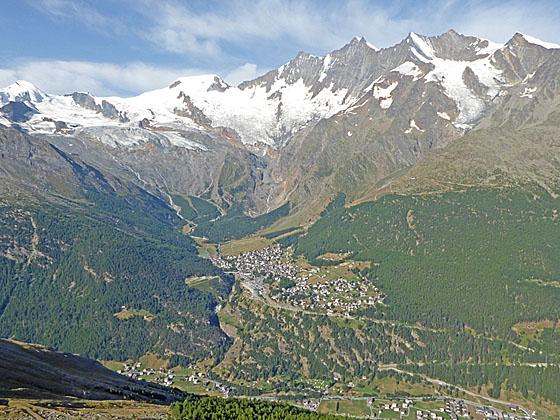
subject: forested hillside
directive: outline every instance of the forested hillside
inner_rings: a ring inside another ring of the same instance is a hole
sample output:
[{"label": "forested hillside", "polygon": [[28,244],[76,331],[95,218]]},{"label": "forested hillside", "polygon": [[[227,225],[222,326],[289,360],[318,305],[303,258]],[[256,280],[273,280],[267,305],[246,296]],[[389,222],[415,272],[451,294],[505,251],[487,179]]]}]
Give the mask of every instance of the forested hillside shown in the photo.
[{"label": "forested hillside", "polygon": [[34,342],[100,359],[118,359],[137,358],[152,351],[177,361],[222,356],[230,342],[219,328],[214,309],[220,297],[186,286],[186,279],[191,276],[218,275],[225,287],[219,292],[227,294],[232,280],[207,261],[198,257],[193,241],[181,232],[181,221],[163,200],[137,187],[106,176],[102,172],[44,144],[28,140],[33,151],[31,163],[12,164],[16,171],[38,173],[41,160],[52,159],[71,174],[65,180],[77,186],[73,193],[61,197],[59,184],[50,179],[47,190],[16,194],[8,189],[0,201],[0,336]]},{"label": "forested hillside", "polygon": [[348,208],[334,209],[309,229],[308,233],[297,240],[296,249],[312,260],[327,252],[350,253],[354,259],[376,262],[370,274],[387,294],[387,318],[420,323],[433,326],[470,327],[477,331],[501,335],[511,335],[511,327],[517,322],[551,317],[557,319],[560,314],[560,291],[555,282],[560,273],[560,262],[557,257],[560,236],[559,199],[551,197],[545,192],[473,190],[439,195],[386,196],[379,200]]},{"label": "forested hillside", "polygon": [[[492,395],[499,396],[501,391],[507,389],[560,402],[558,375],[558,330],[555,323],[560,317],[559,259],[560,227],[559,214],[560,200],[537,188],[492,190],[485,189],[448,193],[405,196],[387,195],[378,200],[351,207],[331,206],[324,213],[322,218],[300,237],[291,236],[283,240],[312,261],[325,264],[319,256],[329,252],[373,263],[367,275],[387,295],[381,317],[386,320],[415,325],[420,329],[410,341],[429,343],[419,346],[428,358],[418,357],[415,345],[404,347],[405,361],[395,353],[380,357],[381,361],[402,363],[402,369],[468,386],[492,386]],[[447,348],[446,355],[437,356],[437,349],[441,350],[454,341],[459,345]],[[480,347],[480,339],[492,346],[497,345],[494,349]],[[487,358],[491,355],[499,357],[491,364]],[[433,333],[422,331],[422,327],[434,329]],[[380,338],[378,332],[367,336]]]}]

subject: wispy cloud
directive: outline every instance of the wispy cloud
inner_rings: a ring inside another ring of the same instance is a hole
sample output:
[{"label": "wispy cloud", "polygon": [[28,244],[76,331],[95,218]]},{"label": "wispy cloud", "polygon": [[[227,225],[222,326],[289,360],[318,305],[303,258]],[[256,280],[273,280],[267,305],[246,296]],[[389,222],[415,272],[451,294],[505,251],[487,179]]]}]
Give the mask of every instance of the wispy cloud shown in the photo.
[{"label": "wispy cloud", "polygon": [[204,54],[212,56],[223,54],[230,55],[232,50],[244,50],[268,44],[271,48],[288,45],[301,49],[327,51],[341,46],[356,35],[370,35],[383,44],[398,41],[402,33],[406,33],[412,22],[408,17],[395,17],[401,10],[396,7],[387,7],[363,0],[325,3],[314,1],[272,0],[235,0],[219,3],[220,7],[201,12],[195,10],[186,3],[170,0],[164,1],[144,0],[146,17],[153,25],[145,34],[145,39],[154,45],[174,53],[193,54]]},{"label": "wispy cloud", "polygon": [[64,94],[74,91],[88,91],[98,95],[131,94],[151,89],[159,88],[169,84],[179,77],[206,73],[208,71],[188,68],[172,68],[151,66],[141,63],[132,63],[120,65],[109,63],[101,63],[81,61],[42,60],[21,63],[13,68],[0,69],[0,86],[4,86],[18,79],[30,80],[40,88],[50,93]]},{"label": "wispy cloud", "polygon": [[255,78],[264,73],[264,70],[259,68],[256,64],[252,63],[246,63],[242,65],[229,72],[223,77],[226,82],[231,85],[236,85],[244,81],[251,80]]},{"label": "wispy cloud", "polygon": [[[70,93],[74,91],[87,91],[100,96],[123,95],[130,95],[149,90],[163,87],[170,84],[178,78],[186,76],[211,73],[210,69],[180,68],[147,65],[143,63],[129,63],[120,65],[111,63],[103,63],[83,61],[42,60],[22,62],[11,68],[0,68],[0,88],[20,79],[31,81],[40,88],[48,93],[63,94]],[[247,63],[226,73],[225,80],[232,85],[256,77],[260,71],[256,65],[251,63]]]},{"label": "wispy cloud", "polygon": [[[261,69],[274,68],[291,58],[299,49],[314,53],[325,53],[343,45],[356,35],[363,36],[378,47],[385,47],[397,43],[411,31],[429,35],[438,34],[452,28],[466,34],[478,35],[500,42],[506,41],[518,30],[548,41],[560,42],[560,4],[555,0],[430,0],[420,2],[413,0],[397,0],[390,2],[378,0],[232,0],[181,1],[177,0],[108,0],[104,2],[91,0],[26,0],[51,19],[77,22],[125,42],[124,47],[130,44],[129,58],[142,51],[144,61],[160,64],[120,62],[118,50],[113,52],[115,64],[84,61],[33,60],[0,69],[0,79],[14,76],[28,78],[46,89],[60,92],[75,89],[87,89],[97,93],[136,92],[165,84],[180,75],[196,74],[203,71],[222,74],[229,84],[259,76]],[[105,44],[99,48],[112,48]]]},{"label": "wispy cloud", "polygon": [[267,44],[272,47],[290,45],[298,49],[330,50],[340,46],[356,35],[365,36],[368,40],[381,47],[396,43],[410,31],[431,34],[441,33],[452,27],[474,35],[482,35],[499,40],[505,40],[520,30],[554,41],[560,41],[560,28],[557,23],[560,16],[560,4],[552,0],[535,0],[530,2],[522,0],[433,0],[421,2],[406,0],[387,2],[376,0],[351,0],[343,2],[332,0],[256,0],[206,1],[207,7],[200,7],[201,2],[172,0],[127,0],[118,4],[127,6],[134,20],[125,22],[123,15],[109,15],[98,10],[92,2],[87,3],[83,0],[35,0],[31,4],[53,18],[76,19],[91,27],[110,32],[126,32],[152,48],[177,54],[201,56],[215,58],[221,55],[234,59],[238,50],[250,50],[252,46]]},{"label": "wispy cloud", "polygon": [[197,12],[185,4],[174,1],[147,1],[149,13],[148,17],[155,24],[146,35],[147,39],[173,52],[184,53],[199,53],[216,54],[222,52],[222,44],[243,46],[239,44],[250,42],[258,43],[281,40],[296,42],[300,45],[315,45],[319,47],[329,46],[340,41],[334,31],[326,30],[320,11],[309,2],[300,2],[280,0],[270,0],[244,1],[239,0],[223,2],[221,7],[209,11]]},{"label": "wispy cloud", "polygon": [[560,4],[556,1],[513,1],[491,2],[476,0],[469,3],[464,13],[454,19],[455,26],[464,33],[482,36],[500,42],[507,41],[515,32],[523,32],[545,40],[560,42]]},{"label": "wispy cloud", "polygon": [[373,43],[381,47],[389,46],[399,41],[411,30],[425,34],[439,34],[453,27],[469,34],[485,36],[500,41],[508,40],[516,31],[522,30],[553,41],[560,41],[560,5],[553,1],[541,0],[530,1],[508,0],[495,1],[467,0],[395,1],[390,3],[377,1],[353,0],[342,2],[331,1],[253,0],[236,0],[218,3],[221,6],[199,13],[186,3],[172,0],[162,1],[144,0],[153,25],[145,37],[156,45],[175,53],[216,55],[226,53],[224,45],[234,49],[250,45],[268,44],[272,46],[276,43],[296,45],[298,49],[309,49],[327,51],[339,47],[356,35],[364,36]]},{"label": "wispy cloud", "polygon": [[52,18],[57,19],[69,19],[77,22],[81,24],[109,34],[115,34],[124,33],[130,29],[125,24],[121,19],[101,13],[94,7],[89,5],[81,0],[26,0],[28,4]]}]

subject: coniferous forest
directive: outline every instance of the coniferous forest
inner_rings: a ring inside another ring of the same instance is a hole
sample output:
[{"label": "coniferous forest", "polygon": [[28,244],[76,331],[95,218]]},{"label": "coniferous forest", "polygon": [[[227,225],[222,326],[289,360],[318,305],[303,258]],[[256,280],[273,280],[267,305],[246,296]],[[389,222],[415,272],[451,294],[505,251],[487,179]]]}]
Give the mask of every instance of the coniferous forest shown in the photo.
[{"label": "coniferous forest", "polygon": [[[32,200],[1,205],[0,221],[4,239],[1,244],[4,257],[0,257],[0,288],[3,298],[0,304],[0,335],[37,343],[95,358],[111,360],[137,359],[148,352],[171,356],[176,363],[210,357],[220,358],[230,345],[229,338],[220,330],[214,309],[221,293],[227,294],[233,280],[207,261],[198,257],[192,240],[180,232],[181,225],[173,212],[160,200],[140,190],[134,190],[127,197],[86,184],[85,192],[86,204],[37,202]],[[223,285],[217,295],[186,286],[185,279],[199,275],[218,275]]]}]

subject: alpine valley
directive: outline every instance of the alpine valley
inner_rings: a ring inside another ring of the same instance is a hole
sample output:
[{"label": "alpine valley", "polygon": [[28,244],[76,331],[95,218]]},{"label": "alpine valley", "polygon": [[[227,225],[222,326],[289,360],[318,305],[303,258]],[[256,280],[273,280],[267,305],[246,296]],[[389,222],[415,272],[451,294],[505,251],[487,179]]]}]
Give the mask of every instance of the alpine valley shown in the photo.
[{"label": "alpine valley", "polygon": [[[216,75],[184,77],[167,86],[132,97],[98,97],[84,91],[55,96],[24,80],[0,89],[0,338],[0,351],[24,341],[98,360],[121,374],[153,381],[195,394],[256,396],[295,400],[322,413],[385,417],[391,411],[401,418],[484,418],[560,418],[560,47],[517,32],[504,45],[451,30],[439,36],[409,35],[395,46],[379,49],[359,37],[322,57],[301,52],[286,65],[233,87]],[[189,418],[187,403],[173,407],[176,418]]]}]

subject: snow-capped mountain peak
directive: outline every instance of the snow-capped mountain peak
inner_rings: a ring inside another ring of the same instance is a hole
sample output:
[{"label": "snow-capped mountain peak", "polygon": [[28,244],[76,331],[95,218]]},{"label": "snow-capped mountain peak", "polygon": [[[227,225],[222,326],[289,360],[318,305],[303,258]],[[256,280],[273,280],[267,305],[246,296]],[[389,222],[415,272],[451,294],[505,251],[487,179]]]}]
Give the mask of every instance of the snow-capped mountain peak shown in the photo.
[{"label": "snow-capped mountain peak", "polygon": [[[515,84],[522,81],[560,47],[526,35],[517,34],[505,45],[450,30],[438,36],[426,36],[411,32],[403,41],[391,47],[379,49],[371,45],[362,37],[356,37],[340,48],[321,57],[302,52],[285,64],[253,80],[232,87],[215,74],[181,77],[168,86],[131,97],[97,97],[85,92],[77,92],[67,95],[48,95],[29,82],[18,81],[0,91],[0,112],[5,126],[7,120],[30,132],[68,134],[83,128],[100,133],[104,127],[111,130],[122,129],[130,137],[134,131],[136,138],[127,140],[125,144],[138,144],[138,133],[146,130],[166,136],[186,135],[190,132],[220,133],[227,129],[228,141],[239,141],[246,145],[277,149],[283,147],[296,133],[318,121],[346,110],[372,96],[378,101],[382,113],[399,113],[399,96],[407,93],[412,83],[417,84],[417,95],[436,95],[445,108],[433,111],[450,116],[449,122],[460,128],[473,127],[491,106],[492,102]],[[118,144],[119,136],[112,135],[110,144]],[[173,137],[171,144],[184,144]]]},{"label": "snow-capped mountain peak", "polygon": [[375,51],[379,51],[380,49],[366,40],[365,37],[361,36],[354,36],[351,42],[352,43],[362,43],[369,47],[371,49]]},{"label": "snow-capped mountain peak", "polygon": [[410,53],[407,61],[392,70],[406,76],[411,76],[414,80],[423,79],[425,83],[432,83],[439,87],[448,98],[452,99],[456,106],[458,113],[456,117],[452,122],[457,128],[470,128],[482,115],[488,103],[499,94],[503,80],[501,70],[493,65],[491,56],[503,46],[480,38],[463,35],[451,30],[439,36],[431,37],[421,35],[411,32],[403,43],[409,48]]},{"label": "snow-capped mountain peak", "polygon": [[128,127],[135,128],[141,125],[155,129],[159,127],[175,130],[210,130],[214,128],[223,127],[234,130],[242,143],[249,145],[263,144],[272,147],[278,146],[310,121],[330,116],[344,108],[347,89],[336,89],[330,84],[317,91],[303,81],[302,77],[294,78],[278,75],[270,86],[258,84],[235,87],[228,84],[215,74],[181,77],[167,87],[146,92],[133,97],[96,97],[84,92],[77,92],[67,95],[48,95],[27,82],[18,82],[0,91],[3,105],[12,102],[26,102],[31,109],[18,110],[19,119],[14,122],[27,131],[42,133],[65,133],[81,128],[95,128],[98,133],[100,127]]},{"label": "snow-capped mountain peak", "polygon": [[560,45],[554,43],[543,41],[537,38],[521,33],[518,34],[525,39],[528,42],[535,45],[538,45],[544,48],[549,49],[560,49]]},{"label": "snow-capped mountain peak", "polygon": [[434,50],[427,40],[417,34],[410,31],[408,39],[412,46],[412,50],[415,55],[422,61],[428,62],[430,60],[435,58]]},{"label": "snow-capped mountain peak", "polygon": [[4,105],[9,102],[23,102],[27,101],[33,103],[41,101],[48,96],[47,94],[38,88],[32,83],[24,80],[19,80],[0,90],[0,104]]},{"label": "snow-capped mountain peak", "polygon": [[134,121],[148,119],[154,124],[183,124],[189,127],[227,127],[236,131],[244,144],[256,144],[263,143],[273,147],[311,120],[329,116],[340,110],[347,90],[334,91],[327,87],[317,94],[302,79],[290,80],[280,76],[276,78],[270,86],[262,84],[230,86],[215,74],[180,78],[168,87],[152,91],[130,98],[105,98]]}]

